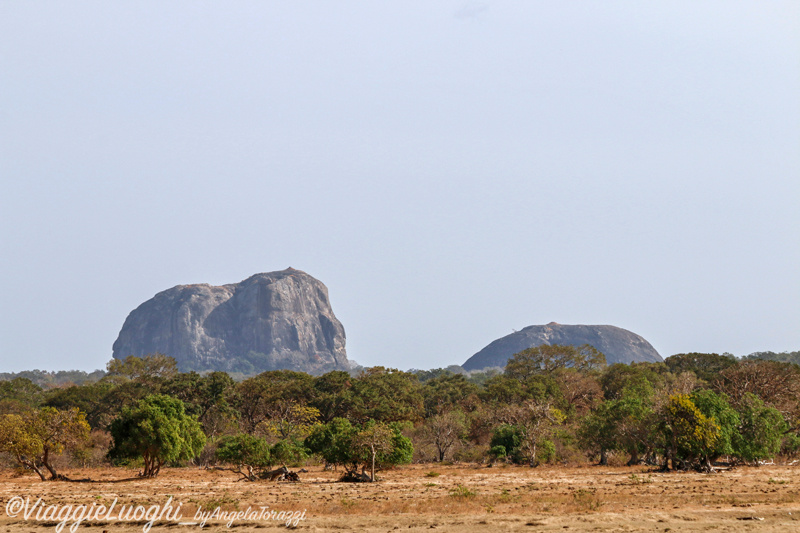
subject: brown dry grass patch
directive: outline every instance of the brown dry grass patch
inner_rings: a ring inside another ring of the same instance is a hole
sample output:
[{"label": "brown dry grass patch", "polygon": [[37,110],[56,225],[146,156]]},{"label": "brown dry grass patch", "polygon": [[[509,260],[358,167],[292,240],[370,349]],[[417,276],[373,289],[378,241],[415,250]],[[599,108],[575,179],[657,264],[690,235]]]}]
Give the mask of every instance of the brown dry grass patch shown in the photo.
[{"label": "brown dry grass patch", "polygon": [[[123,469],[91,469],[68,472],[74,478],[91,477],[96,483],[41,482],[33,476],[16,476],[12,470],[0,471],[0,531],[52,531],[54,526],[11,518],[4,514],[5,504],[13,495],[41,497],[49,504],[117,503],[148,505],[163,503],[170,496],[182,504],[183,517],[193,516],[197,509],[241,510],[266,506],[278,510],[306,510],[307,519],[299,524],[299,529],[322,531],[362,530],[369,531],[415,530],[436,528],[443,531],[552,531],[572,528],[582,531],[741,531],[745,530],[774,531],[796,530],[800,523],[800,468],[775,466],[739,469],[713,474],[687,473],[660,473],[641,467],[493,467],[470,465],[425,465],[406,466],[382,473],[377,484],[350,484],[337,482],[340,473],[314,468],[301,476],[301,483],[239,482],[233,473],[189,468],[164,470],[157,479],[110,484],[110,480],[130,477],[131,471]],[[142,531],[142,525],[103,523],[82,525],[78,531],[115,533]],[[237,524],[236,531],[286,530],[284,524],[257,521]],[[156,525],[152,531],[194,531],[193,526]],[[223,524],[214,524],[212,530],[227,530]]]}]

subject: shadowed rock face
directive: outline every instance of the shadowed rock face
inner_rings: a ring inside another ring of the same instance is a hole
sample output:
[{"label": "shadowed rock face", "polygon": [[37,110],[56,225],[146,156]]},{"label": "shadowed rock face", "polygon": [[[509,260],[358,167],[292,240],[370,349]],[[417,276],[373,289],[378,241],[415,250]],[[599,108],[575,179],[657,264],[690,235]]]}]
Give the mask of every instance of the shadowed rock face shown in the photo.
[{"label": "shadowed rock face", "polygon": [[640,336],[621,328],[605,325],[564,325],[553,322],[546,325],[528,327],[496,340],[474,355],[462,365],[465,370],[477,370],[489,367],[504,367],[508,359],[515,354],[529,348],[545,344],[550,345],[572,345],[577,346],[588,344],[599,350],[605,355],[608,364],[639,362],[662,362],[662,358],[649,342]]},{"label": "shadowed rock face", "polygon": [[180,370],[222,370],[248,373],[279,369],[289,369],[316,373],[349,368],[345,347],[345,333],[342,325],[333,314],[325,285],[304,272],[290,268],[284,271],[256,274],[237,284],[214,286],[205,284],[177,286],[157,294],[129,314],[113,347],[113,357],[123,359],[130,355],[141,356],[157,352],[176,358]]}]

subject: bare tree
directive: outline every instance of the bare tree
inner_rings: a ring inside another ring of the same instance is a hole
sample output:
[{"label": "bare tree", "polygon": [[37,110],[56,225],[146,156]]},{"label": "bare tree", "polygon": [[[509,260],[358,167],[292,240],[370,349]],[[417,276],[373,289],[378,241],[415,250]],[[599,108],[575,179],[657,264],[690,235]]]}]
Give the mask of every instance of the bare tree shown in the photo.
[{"label": "bare tree", "polygon": [[538,449],[546,438],[551,435],[553,428],[563,423],[566,417],[559,409],[555,408],[549,400],[530,399],[516,405],[509,405],[498,415],[501,422],[513,425],[520,429],[522,438],[521,447],[528,457],[531,467],[538,465],[537,456]]},{"label": "bare tree", "polygon": [[446,454],[455,446],[459,444],[462,440],[466,431],[466,423],[464,415],[461,411],[455,410],[436,415],[427,419],[423,427],[423,439],[435,446],[438,454],[438,461],[444,461]]}]

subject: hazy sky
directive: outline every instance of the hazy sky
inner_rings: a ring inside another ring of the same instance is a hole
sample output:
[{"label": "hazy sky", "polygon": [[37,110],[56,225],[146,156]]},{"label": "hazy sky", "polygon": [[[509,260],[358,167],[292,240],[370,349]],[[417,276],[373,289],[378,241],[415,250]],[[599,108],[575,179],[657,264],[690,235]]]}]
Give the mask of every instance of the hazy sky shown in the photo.
[{"label": "hazy sky", "polygon": [[0,371],[103,368],[127,313],[158,292],[181,283],[236,283],[252,274],[295,267],[326,283],[334,310],[347,331],[347,356],[365,365],[429,368],[461,363],[494,339],[535,323],[612,324],[642,335],[664,356],[686,351],[747,353],[800,349],[800,2],[640,2],[288,1],[262,2],[35,2],[4,0],[0,2],[0,350]]}]

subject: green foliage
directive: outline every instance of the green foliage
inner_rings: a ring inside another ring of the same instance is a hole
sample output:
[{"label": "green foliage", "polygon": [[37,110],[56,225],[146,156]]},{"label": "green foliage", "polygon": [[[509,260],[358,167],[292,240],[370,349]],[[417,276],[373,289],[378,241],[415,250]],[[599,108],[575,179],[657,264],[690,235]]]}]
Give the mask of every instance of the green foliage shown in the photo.
[{"label": "green foliage", "polygon": [[[240,414],[240,422],[244,431],[252,434],[258,431],[261,424],[270,423],[273,428],[280,426],[287,432],[280,435],[284,438],[288,437],[295,422],[296,406],[304,406],[312,399],[314,378],[304,373],[284,370],[266,372],[238,383],[231,392],[230,401]],[[268,431],[269,427],[262,430]]]},{"label": "green foliage", "polygon": [[456,409],[463,410],[468,410],[477,402],[477,398],[480,388],[476,385],[468,381],[464,375],[448,373],[427,380],[421,389],[424,403],[425,415],[427,417]]},{"label": "green foliage", "polygon": [[664,440],[665,469],[670,458],[675,468],[691,467],[708,470],[711,466],[710,462],[717,449],[720,438],[720,427],[715,420],[704,415],[694,404],[688,395],[680,394],[671,396],[659,413],[659,429]]},{"label": "green foliage", "polygon": [[450,370],[443,368],[437,368],[429,370],[416,370],[410,371],[416,375],[420,383],[424,384],[428,381],[432,379],[439,378],[444,376],[448,376],[456,374],[461,374],[463,372],[454,372]]},{"label": "green foliage", "polygon": [[[0,381],[0,412],[22,417],[43,405],[63,411],[79,408],[93,428],[103,429],[138,407],[145,396],[161,394],[183,401],[184,415],[198,420],[204,433],[212,438],[241,431],[274,445],[268,449],[270,462],[303,463],[309,448],[331,463],[345,465],[348,470],[371,466],[373,456],[378,469],[410,460],[413,449],[398,423],[415,423],[414,437],[441,459],[479,460],[486,455],[536,463],[552,459],[552,446],[565,458],[579,446],[602,461],[612,452],[628,453],[631,464],[665,458],[676,468],[707,468],[711,461],[726,454],[751,463],[779,454],[800,455],[800,438],[795,433],[800,424],[800,367],[789,362],[792,354],[753,354],[739,363],[727,354],[678,354],[661,363],[603,366],[598,354],[573,347],[544,347],[516,354],[505,373],[495,370],[465,374],[458,368],[405,372],[379,367],[364,369],[357,377],[338,370],[316,377],[286,370],[266,372],[236,384],[227,373],[176,373],[172,359],[161,356],[112,361],[109,375],[97,382],[54,389],[47,380],[45,390],[25,377],[50,378],[39,371],[18,374],[14,380]],[[143,459],[146,452],[122,454],[123,445],[115,441],[112,451],[116,461]],[[153,476],[160,464],[151,452],[144,471]],[[683,392],[694,410],[682,401],[667,407]],[[11,435],[14,431],[13,418],[5,421]]]},{"label": "green foliage", "polygon": [[140,457],[144,460],[143,477],[156,477],[163,463],[194,459],[204,446],[206,439],[196,418],[186,414],[183,402],[165,395],[151,395],[139,401],[134,407],[124,409],[121,415],[111,423],[110,431],[114,442],[108,454],[112,460],[128,459]]},{"label": "green foliage", "polygon": [[617,401],[611,400],[602,403],[596,409],[581,420],[577,430],[577,436],[583,448],[592,455],[599,456],[601,465],[607,464],[607,453],[621,448],[620,439],[618,432],[619,416],[616,409]]},{"label": "green foliage", "polygon": [[508,454],[505,445],[494,445],[489,449],[489,454],[493,459],[497,460],[501,460],[506,458]]},{"label": "green foliage", "polygon": [[714,384],[715,389],[728,395],[733,406],[738,409],[739,405],[748,393],[757,396],[767,404],[775,408],[794,426],[800,425],[800,367],[791,363],[762,360],[747,360],[741,362],[737,365],[723,370]]},{"label": "green foliage", "polygon": [[553,441],[548,439],[544,439],[539,443],[538,448],[537,455],[537,459],[539,463],[550,463],[556,460],[556,449],[555,445]]},{"label": "green foliage", "polygon": [[119,359],[112,359],[107,365],[107,377],[111,378],[115,377],[137,381],[153,385],[159,383],[163,379],[174,377],[178,372],[177,364],[174,358],[158,353],[154,353],[143,357],[129,356],[123,360]]},{"label": "green foliage", "polygon": [[39,387],[46,388],[66,386],[83,385],[96,382],[105,376],[104,370],[96,370],[90,373],[78,370],[56,371],[46,371],[38,370],[24,371],[17,373],[0,373],[0,382],[8,381],[12,381],[19,378],[27,380]]},{"label": "green foliage", "polygon": [[262,424],[260,428],[266,434],[278,437],[285,440],[290,439],[301,439],[308,435],[314,425],[319,422],[320,414],[316,408],[298,404],[287,405],[285,409],[278,412],[277,415]]},{"label": "green foliage", "polygon": [[521,381],[501,374],[490,378],[486,381],[483,389],[479,394],[480,399],[485,403],[504,404],[517,403],[530,398],[530,392]]},{"label": "green foliage", "polygon": [[307,448],[296,438],[291,437],[279,441],[272,447],[271,452],[272,456],[277,464],[283,464],[293,466],[297,466],[302,464],[308,459],[309,455]]},{"label": "green foliage", "polygon": [[215,455],[218,460],[233,465],[233,471],[242,475],[246,479],[254,482],[257,478],[256,471],[271,467],[274,463],[269,444],[262,438],[243,433],[241,434],[224,436],[219,440]]},{"label": "green foliage", "polygon": [[104,428],[119,412],[119,404],[110,397],[110,393],[114,389],[114,385],[107,381],[102,381],[79,386],[72,386],[67,388],[53,389],[46,392],[44,404],[61,410],[73,408],[77,408],[86,414],[87,421],[92,428]]},{"label": "green foliage", "polygon": [[738,414],[730,405],[727,398],[724,394],[719,394],[707,389],[701,389],[692,392],[690,396],[692,403],[707,417],[713,420],[719,427],[719,437],[713,449],[709,454],[711,462],[715,460],[720,456],[734,454],[734,443],[740,438],[739,431],[740,418]]},{"label": "green foliage", "polygon": [[399,423],[392,423],[388,425],[391,432],[391,443],[390,448],[386,454],[377,459],[382,468],[399,465],[412,463],[414,449],[412,441],[402,433],[403,428],[403,424]]},{"label": "green foliage", "polygon": [[606,399],[618,399],[622,397],[624,390],[652,390],[656,388],[662,388],[666,383],[666,373],[668,372],[664,363],[635,363],[630,365],[622,364],[614,364],[607,368],[600,377],[600,383]]},{"label": "green foliage", "polygon": [[273,462],[269,445],[265,439],[247,434],[241,433],[242,434],[224,436],[220,438],[215,454],[218,460],[229,463],[236,464],[247,464],[256,467],[267,467],[272,466]]},{"label": "green foliage", "polygon": [[665,359],[665,363],[669,371],[677,375],[684,372],[691,371],[699,378],[707,382],[710,382],[717,378],[718,374],[725,369],[737,364],[736,358],[730,354],[725,354],[721,355],[714,353],[696,353],[679,354],[673,355]]},{"label": "green foliage", "polygon": [[[514,456],[521,455],[525,457],[531,467],[537,466],[540,462],[539,452],[544,441],[552,439],[558,429],[566,420],[566,416],[561,410],[557,408],[547,399],[538,400],[533,398],[516,405],[507,405],[498,413],[498,417],[501,422],[512,426],[519,431],[519,453]],[[499,441],[491,444],[505,444]],[[511,449],[506,446],[507,450],[512,453]]]},{"label": "green foliage", "polygon": [[788,433],[784,435],[781,445],[780,454],[791,459],[797,458],[800,454],[800,436],[796,433]]},{"label": "green foliage", "polygon": [[629,466],[638,463],[641,456],[653,451],[653,435],[655,431],[654,400],[654,390],[650,380],[665,383],[652,368],[644,365],[612,365],[601,378],[608,400],[600,404],[580,422],[577,433],[578,439],[582,446],[593,455],[599,455],[601,464],[606,464],[608,452],[617,451],[629,454]]},{"label": "green foliage", "polygon": [[[236,383],[227,373],[216,371],[197,377],[193,374],[191,380],[183,385],[183,392],[178,385],[175,396],[179,398],[184,397],[188,413],[197,416],[205,434],[209,436],[214,436],[231,429],[236,419],[236,412],[228,401]],[[170,380],[161,389],[171,396],[169,390],[174,382]]]},{"label": "green foliage", "polygon": [[226,397],[231,393],[235,383],[229,375],[223,372],[213,372],[203,375],[193,372],[178,374],[167,379],[160,387],[160,392],[183,401],[188,414],[196,416],[201,419],[216,407],[222,410],[230,410]]},{"label": "green foliage", "polygon": [[0,413],[20,413],[39,406],[43,395],[42,388],[29,379],[21,377],[17,377],[13,379],[5,381],[0,381]]},{"label": "green foliage", "polygon": [[610,414],[613,425],[612,438],[616,445],[614,449],[627,453],[630,457],[628,462],[631,466],[639,461],[639,457],[653,450],[653,435],[655,431],[654,391],[647,382],[632,384],[630,388],[623,389],[621,398],[612,402],[610,408]]},{"label": "green foliage", "polygon": [[510,424],[500,424],[493,432],[490,444],[490,453],[499,458],[503,458],[507,457],[517,463],[522,462],[523,458],[520,454],[520,446],[522,442],[523,432],[521,428]]},{"label": "green foliage", "polygon": [[488,380],[498,375],[503,375],[503,369],[497,367],[495,368],[484,369],[483,371],[472,371],[468,373],[467,381],[476,385],[482,388]]},{"label": "green foliage", "polygon": [[332,371],[314,379],[312,397],[309,404],[319,410],[321,420],[326,423],[336,418],[347,418],[351,413],[354,401],[353,386],[354,379],[345,371]]},{"label": "green foliage", "polygon": [[581,372],[600,370],[606,367],[606,359],[604,355],[591,345],[586,344],[578,347],[569,345],[542,345],[530,348],[513,355],[506,364],[505,374],[514,379],[525,381],[533,375],[544,373],[551,373],[559,369],[572,368]]},{"label": "green foliage", "polygon": [[778,353],[769,351],[763,352],[754,352],[744,357],[745,360],[768,360],[772,361],[792,363],[796,365],[800,365],[800,351],[787,352],[782,352]]},{"label": "green foliage", "polygon": [[357,429],[345,418],[336,418],[326,424],[319,424],[313,428],[304,441],[304,446],[313,453],[318,455],[331,465],[343,466],[358,461],[357,456],[354,460],[351,448],[352,439]]},{"label": "green foliage", "polygon": [[310,452],[320,456],[329,464],[344,466],[350,472],[356,472],[359,466],[380,469],[399,464],[409,464],[413,457],[413,446],[410,439],[402,434],[402,426],[398,424],[387,424],[371,420],[361,425],[355,426],[345,419],[338,418],[326,424],[318,424],[305,440],[304,445]]},{"label": "green foliage", "polygon": [[372,367],[362,372],[353,382],[353,403],[349,418],[353,421],[363,423],[370,419],[383,422],[414,421],[421,420],[423,413],[423,401],[417,376],[413,374],[383,367]]},{"label": "green foliage", "polygon": [[778,410],[765,404],[761,399],[751,393],[746,393],[739,404],[737,411],[739,415],[740,423],[739,431],[733,443],[734,453],[745,462],[754,462],[773,457],[779,453],[783,435],[787,428],[786,422]]}]

